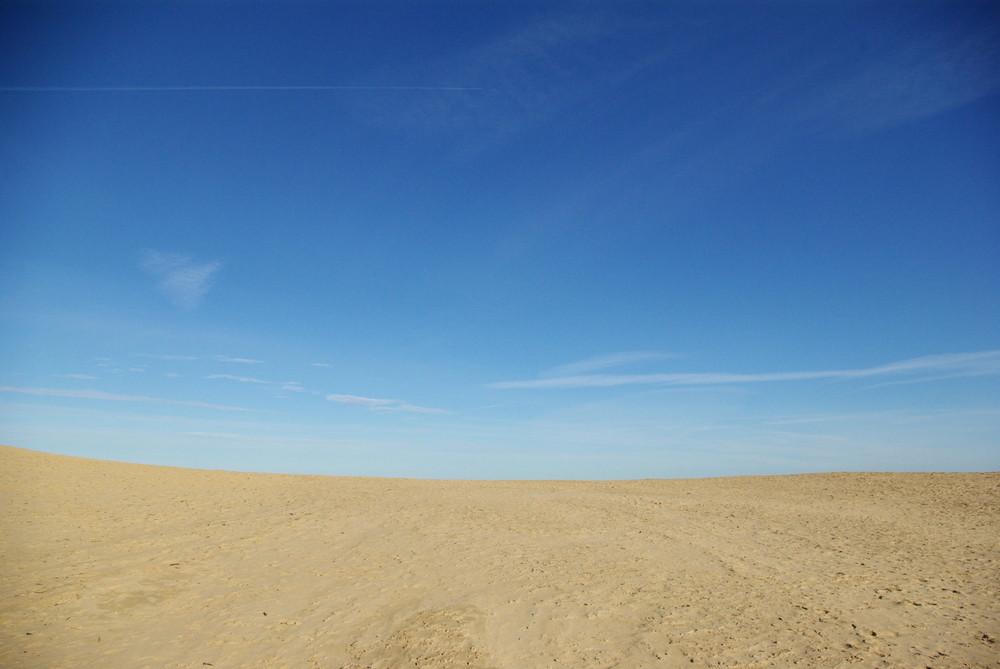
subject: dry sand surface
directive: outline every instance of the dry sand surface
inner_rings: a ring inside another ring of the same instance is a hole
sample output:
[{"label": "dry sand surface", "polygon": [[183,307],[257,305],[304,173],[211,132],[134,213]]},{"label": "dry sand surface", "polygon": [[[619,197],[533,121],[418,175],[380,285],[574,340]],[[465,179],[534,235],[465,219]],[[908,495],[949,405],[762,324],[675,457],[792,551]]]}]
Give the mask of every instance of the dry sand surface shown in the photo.
[{"label": "dry sand surface", "polygon": [[477,482],[248,474],[123,464],[0,447],[0,597],[0,666],[57,668],[276,667],[302,668],[533,667],[1000,667],[1000,575],[998,569],[1000,474],[832,474],[692,480]]}]

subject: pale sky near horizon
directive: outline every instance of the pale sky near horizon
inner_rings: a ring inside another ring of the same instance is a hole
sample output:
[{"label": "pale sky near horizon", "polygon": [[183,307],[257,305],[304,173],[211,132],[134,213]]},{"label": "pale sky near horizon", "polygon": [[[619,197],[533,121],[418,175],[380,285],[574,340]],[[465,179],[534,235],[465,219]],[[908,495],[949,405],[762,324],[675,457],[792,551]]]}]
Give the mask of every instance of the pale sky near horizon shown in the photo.
[{"label": "pale sky near horizon", "polygon": [[879,470],[1000,470],[1000,5],[988,2],[263,2],[11,2],[0,5],[0,443],[59,453],[137,462],[248,471],[449,478],[636,478]]}]

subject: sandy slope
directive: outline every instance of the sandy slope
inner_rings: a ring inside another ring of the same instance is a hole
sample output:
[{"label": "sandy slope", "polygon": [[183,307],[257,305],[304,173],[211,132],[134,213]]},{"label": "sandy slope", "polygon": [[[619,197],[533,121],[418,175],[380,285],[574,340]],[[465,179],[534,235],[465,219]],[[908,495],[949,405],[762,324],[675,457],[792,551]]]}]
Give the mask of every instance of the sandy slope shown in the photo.
[{"label": "sandy slope", "polygon": [[686,667],[729,666],[1000,667],[1000,474],[850,474],[615,482],[472,482],[260,475],[154,467],[72,458],[0,446],[0,635],[1,667],[523,667]]}]

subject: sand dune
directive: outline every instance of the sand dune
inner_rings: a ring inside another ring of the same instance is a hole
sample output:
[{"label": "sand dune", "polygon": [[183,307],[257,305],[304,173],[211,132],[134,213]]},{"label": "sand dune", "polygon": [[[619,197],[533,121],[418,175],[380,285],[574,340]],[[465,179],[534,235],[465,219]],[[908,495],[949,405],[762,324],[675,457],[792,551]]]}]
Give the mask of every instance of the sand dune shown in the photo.
[{"label": "sand dune", "polygon": [[364,668],[455,667],[838,667],[1000,667],[999,474],[846,474],[610,482],[475,482],[266,475],[156,467],[74,458],[0,446],[0,517],[2,521],[0,666],[7,667],[283,667]]}]

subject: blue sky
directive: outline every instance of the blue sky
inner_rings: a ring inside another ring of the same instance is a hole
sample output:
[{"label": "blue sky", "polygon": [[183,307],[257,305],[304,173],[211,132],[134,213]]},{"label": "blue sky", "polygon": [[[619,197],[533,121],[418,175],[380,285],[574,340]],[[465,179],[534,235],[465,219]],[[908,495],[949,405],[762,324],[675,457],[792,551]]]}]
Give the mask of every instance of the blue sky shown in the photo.
[{"label": "blue sky", "polygon": [[989,2],[384,2],[5,3],[0,10],[0,347],[0,442],[59,453],[157,464],[274,472],[461,478],[587,478],[680,477],[852,470],[1000,470],[1000,226],[1000,10]]}]

